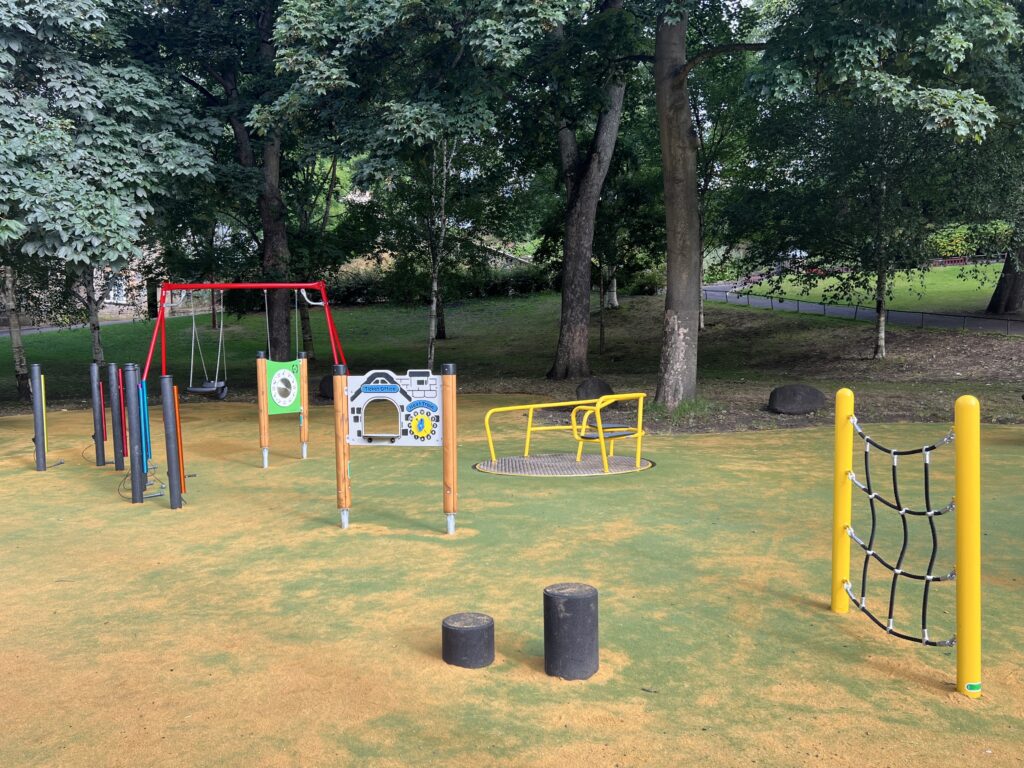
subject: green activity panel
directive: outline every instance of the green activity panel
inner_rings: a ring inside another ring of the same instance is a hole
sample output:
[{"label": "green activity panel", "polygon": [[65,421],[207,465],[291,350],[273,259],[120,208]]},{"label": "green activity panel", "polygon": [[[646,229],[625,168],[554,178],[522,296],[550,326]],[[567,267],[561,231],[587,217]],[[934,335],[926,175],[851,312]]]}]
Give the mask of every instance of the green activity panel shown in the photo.
[{"label": "green activity panel", "polygon": [[300,361],[296,360],[283,362],[267,361],[267,411],[269,415],[274,415],[294,413],[301,413],[302,407],[300,367]]}]

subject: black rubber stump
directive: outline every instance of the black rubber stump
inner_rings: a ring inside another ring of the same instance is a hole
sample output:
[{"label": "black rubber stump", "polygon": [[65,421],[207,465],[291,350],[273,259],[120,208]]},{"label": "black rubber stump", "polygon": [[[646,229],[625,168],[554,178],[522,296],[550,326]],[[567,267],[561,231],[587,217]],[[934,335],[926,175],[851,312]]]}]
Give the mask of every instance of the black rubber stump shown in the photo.
[{"label": "black rubber stump", "polygon": [[597,672],[599,667],[598,618],[598,590],[591,586],[579,583],[560,583],[544,588],[544,627],[545,671],[548,675],[570,680],[580,680],[589,678]]},{"label": "black rubber stump", "polygon": [[442,659],[452,665],[467,668],[481,668],[490,665],[494,659],[494,621],[490,616],[480,613],[467,612],[450,615],[442,621]]}]

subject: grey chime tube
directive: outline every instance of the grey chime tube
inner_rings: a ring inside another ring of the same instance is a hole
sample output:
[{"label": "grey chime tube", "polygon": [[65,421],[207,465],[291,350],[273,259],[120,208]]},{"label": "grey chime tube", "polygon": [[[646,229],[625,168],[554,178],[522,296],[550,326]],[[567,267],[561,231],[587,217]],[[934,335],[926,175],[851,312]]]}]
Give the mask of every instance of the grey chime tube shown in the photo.
[{"label": "grey chime tube", "polygon": [[103,402],[101,396],[100,370],[98,363],[90,363],[90,380],[93,416],[93,436],[95,451],[96,466],[105,466],[105,448],[103,435],[105,415]]},{"label": "grey chime tube", "polygon": [[177,423],[175,410],[173,376],[164,374],[160,379],[162,410],[166,445],[168,488],[171,509],[178,509],[182,507],[181,472],[178,445]]},{"label": "grey chime tube", "polygon": [[30,381],[32,401],[34,431],[35,461],[37,471],[46,471],[47,467],[46,450],[46,433],[41,366],[37,364],[30,364]]},{"label": "grey chime tube", "polygon": [[111,436],[115,470],[120,471],[125,470],[124,455],[124,426],[122,418],[123,409],[118,367],[116,363],[108,363],[108,387],[111,410]]},{"label": "grey chime tube", "polygon": [[132,503],[143,503],[146,480],[144,464],[140,411],[138,369],[137,364],[127,363],[124,366],[124,386],[125,408],[127,419]]}]

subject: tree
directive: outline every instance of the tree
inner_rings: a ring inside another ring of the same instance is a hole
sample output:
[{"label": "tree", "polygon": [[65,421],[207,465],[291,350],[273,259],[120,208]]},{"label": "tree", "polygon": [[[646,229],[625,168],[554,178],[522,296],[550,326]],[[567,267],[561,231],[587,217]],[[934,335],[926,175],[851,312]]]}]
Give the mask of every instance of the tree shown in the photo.
[{"label": "tree", "polygon": [[367,179],[375,179],[364,202],[351,202],[343,227],[350,231],[349,242],[356,253],[375,256],[379,261],[394,259],[400,272],[415,283],[422,275],[427,285],[411,289],[414,296],[426,294],[429,306],[427,326],[426,364],[428,369],[433,369],[443,293],[442,274],[474,256],[482,257],[477,242],[483,235],[482,166],[475,161],[481,153],[470,137],[476,130],[460,135],[455,125],[431,130],[432,140],[423,146],[409,145],[406,152],[391,155],[389,165],[390,173],[383,175],[379,166]]},{"label": "tree", "polygon": [[[588,358],[592,259],[598,205],[617,141],[626,91],[626,75],[619,60],[618,49],[631,41],[632,17],[624,13],[622,0],[605,0],[594,14],[585,14],[569,25],[559,25],[552,37],[559,45],[547,58],[552,64],[549,87],[555,96],[554,111],[560,171],[565,190],[563,253],[559,338],[553,364],[547,375],[551,379],[580,378],[590,374]],[[589,83],[569,83],[570,72],[577,77],[577,67],[588,75]],[[598,67],[580,65],[597,55]],[[583,152],[580,148],[581,140],[589,134],[589,143]],[[601,89],[599,98],[592,92],[595,84]],[[577,98],[572,98],[574,84]]]},{"label": "tree", "polygon": [[[350,190],[353,163],[340,161],[334,146],[327,145],[312,127],[302,134],[317,137],[313,141],[300,146],[301,152],[292,152],[296,157],[298,169],[289,175],[286,196],[292,202],[289,220],[289,238],[292,254],[292,272],[295,276],[322,274],[344,260],[340,234],[336,229],[346,208],[343,198]],[[300,301],[298,305],[302,348],[311,360],[316,360],[308,302]]]},{"label": "tree", "polygon": [[[294,140],[293,126],[299,115],[265,110],[289,88],[294,78],[276,68],[277,51],[273,33],[280,9],[278,0],[240,0],[229,2],[214,0],[157,0],[146,14],[134,18],[132,53],[140,60],[159,67],[192,90],[199,101],[199,114],[220,121],[230,132],[238,185],[228,188],[236,194],[244,195],[258,220],[259,278],[271,282],[286,281],[293,277],[288,232],[289,207],[282,192],[296,166],[289,163],[285,151]],[[291,352],[291,305],[288,291],[268,292],[271,357],[284,360]],[[258,128],[252,123],[257,113],[262,119]]]},{"label": "tree", "polygon": [[627,98],[615,154],[604,187],[596,216],[593,251],[595,264],[599,269],[600,298],[599,329],[600,334],[599,351],[604,352],[605,309],[618,308],[617,283],[629,280],[640,271],[664,268],[665,215],[661,194],[661,171],[656,122],[652,119],[655,107],[648,89],[643,89],[642,82],[630,90],[631,98]]},{"label": "tree", "polygon": [[701,64],[722,55],[762,49],[767,57],[760,81],[762,93],[797,99],[824,93],[853,96],[899,111],[914,111],[924,115],[927,127],[963,138],[982,138],[996,121],[993,106],[970,85],[999,69],[1019,31],[1011,2],[956,0],[934,4],[925,0],[839,0],[825,4],[811,0],[765,0],[760,20],[746,4],[726,2],[683,2],[661,7],[655,35],[655,75],[661,131],[667,224],[667,280],[665,325],[657,401],[670,408],[695,395],[700,293],[700,222],[698,210],[697,144],[688,80]]},{"label": "tree", "polygon": [[525,44],[565,19],[561,2],[499,5],[489,8],[439,2],[400,2],[384,7],[350,0],[328,6],[308,0],[286,0],[274,38],[281,47],[280,69],[295,76],[295,83],[257,123],[271,122],[273,114],[289,113],[297,109],[323,115],[338,143],[333,151],[346,156],[362,156],[359,173],[363,180],[374,182],[376,193],[391,197],[383,202],[404,207],[413,218],[412,222],[393,222],[381,230],[400,236],[413,253],[426,255],[430,283],[431,307],[428,323],[428,360],[432,361],[442,293],[440,278],[444,264],[452,257],[450,231],[457,226],[461,233],[467,223],[451,213],[452,191],[473,178],[480,168],[460,161],[472,148],[488,142],[498,148],[492,133],[511,67],[522,58]]},{"label": "tree", "polygon": [[[699,140],[689,88],[690,75],[702,64],[719,56],[763,49],[763,43],[751,40],[753,17],[747,7],[727,2],[694,4],[701,13],[698,24],[691,26],[691,10],[664,12],[658,18],[655,36],[654,71],[663,172],[666,225],[666,295],[662,345],[656,401],[670,409],[695,396],[703,253],[701,229],[698,164]],[[696,51],[692,53],[688,36],[695,37]]]},{"label": "tree", "polygon": [[959,172],[966,150],[947,135],[930,131],[920,113],[904,112],[872,104],[817,100],[807,104],[777,105],[751,137],[751,163],[743,182],[734,192],[730,213],[737,226],[733,236],[748,243],[746,268],[776,267],[778,279],[786,274],[809,286],[828,276],[835,279],[827,291],[829,298],[847,300],[866,293],[874,298],[876,314],[875,358],[885,357],[886,306],[895,274],[927,268],[935,253],[930,237],[935,230],[961,214]]},{"label": "tree", "polygon": [[[156,199],[169,191],[173,179],[201,177],[208,170],[209,156],[195,143],[209,130],[182,109],[172,90],[150,72],[123,59],[119,27],[108,23],[108,15],[117,9],[107,0],[40,0],[31,4],[6,3],[0,7],[0,201],[0,261],[15,269],[6,273],[9,287],[25,261],[59,259],[83,287],[95,271],[118,270],[141,251],[142,229]],[[98,322],[93,324],[94,356],[103,361]]]},{"label": "tree", "polygon": [[1004,264],[999,279],[985,311],[992,314],[1007,314],[1020,312],[1024,304],[1024,271],[1021,267],[1021,262],[1023,251],[1020,249],[1006,253]]},{"label": "tree", "polygon": [[8,265],[0,267],[3,279],[3,292],[0,296],[8,318],[9,332],[12,345],[13,362],[18,396],[22,401],[28,401],[31,396],[28,365],[25,354],[22,337],[21,318],[21,308],[18,301],[19,291],[14,267]]}]

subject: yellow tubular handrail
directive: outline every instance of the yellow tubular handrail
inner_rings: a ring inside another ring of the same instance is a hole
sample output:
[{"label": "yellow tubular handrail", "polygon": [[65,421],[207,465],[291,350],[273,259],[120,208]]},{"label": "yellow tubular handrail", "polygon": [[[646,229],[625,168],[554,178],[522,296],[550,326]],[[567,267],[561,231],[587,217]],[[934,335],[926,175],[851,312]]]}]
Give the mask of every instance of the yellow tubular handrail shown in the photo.
[{"label": "yellow tubular handrail", "polygon": [[[607,395],[594,399],[527,404],[492,408],[485,414],[485,429],[491,461],[497,461],[490,418],[495,414],[525,411],[527,415],[527,427],[523,457],[529,457],[532,433],[550,431],[568,431],[579,444],[577,455],[578,459],[585,441],[595,439],[582,437],[587,433],[591,415],[593,415],[598,435],[596,440],[600,445],[604,470],[608,471],[608,452],[606,442],[625,437],[635,437],[637,441],[636,461],[639,468],[641,443],[643,435],[643,392],[617,395]],[[601,417],[601,410],[613,404],[635,400],[638,404],[636,428],[606,430]],[[533,426],[535,413],[540,410],[571,407],[570,422],[564,425]],[[583,414],[582,421],[577,418],[579,413]]]}]

